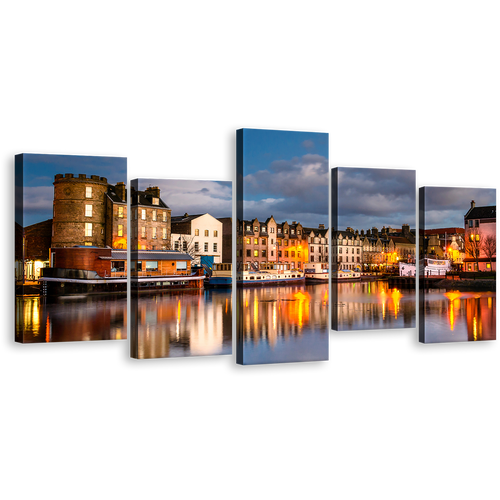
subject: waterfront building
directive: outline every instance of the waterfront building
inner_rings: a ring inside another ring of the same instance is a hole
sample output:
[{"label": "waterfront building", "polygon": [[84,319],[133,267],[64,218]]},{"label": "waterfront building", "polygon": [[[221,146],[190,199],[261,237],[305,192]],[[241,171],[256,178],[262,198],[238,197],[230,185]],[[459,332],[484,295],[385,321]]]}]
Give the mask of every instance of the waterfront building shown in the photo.
[{"label": "waterfront building", "polygon": [[131,246],[131,250],[150,250],[157,251],[171,250],[171,210],[161,198],[159,187],[155,186],[142,191],[131,188],[131,208],[132,212],[131,231],[132,229]]},{"label": "waterfront building", "polygon": [[470,208],[464,216],[464,227],[465,233],[464,238],[465,256],[464,261],[465,271],[496,271],[496,206],[490,206],[476,207],[473,199]]},{"label": "waterfront building", "polygon": [[[332,242],[332,271],[349,270],[361,271],[363,262],[363,243],[360,232],[348,226],[345,231],[338,231],[334,232]],[[366,239],[366,245],[370,242]]]},{"label": "waterfront building", "polygon": [[379,234],[378,228],[374,227],[370,230],[362,231],[363,238],[364,266],[365,270],[385,270],[398,266],[399,262],[416,263],[415,231],[410,229],[410,225],[404,224],[400,230],[384,226]]},{"label": "waterfront building", "polygon": [[[84,174],[75,175],[71,174],[56,174],[54,182],[54,200],[51,247],[71,247],[77,245],[103,247],[126,250],[127,246],[128,219],[127,214],[127,195],[124,181],[109,185],[106,178],[95,175],[88,176]],[[160,197],[160,188],[151,186],[144,191],[131,190],[130,195],[132,225],[131,230],[131,248],[143,250],[168,250],[170,246],[170,209]]]},{"label": "waterfront building", "polygon": [[430,258],[441,259],[448,259],[452,265],[457,268],[461,268],[463,264],[463,260],[465,256],[465,249],[464,238],[465,232],[464,228],[456,227],[447,227],[445,228],[428,229],[424,231],[423,241],[421,244],[423,253]]},{"label": "waterfront building", "polygon": [[200,264],[200,259],[202,256],[213,257],[214,263],[222,263],[223,241],[223,223],[208,213],[192,215],[186,213],[181,216],[172,216],[171,221],[171,249],[184,252],[192,256],[195,264]]},{"label": "waterfront building", "polygon": [[232,263],[232,252],[233,246],[232,242],[233,238],[232,217],[227,217],[223,218],[217,218],[222,224],[222,263]]},{"label": "waterfront building", "polygon": [[309,256],[307,235],[299,222],[294,221],[290,224],[286,221],[282,223],[277,223],[272,215],[262,223],[258,219],[237,221],[237,249],[238,266],[242,265],[244,270],[251,270],[256,271],[266,269],[277,269],[282,270],[303,269],[304,263],[308,262]]},{"label": "waterfront building", "polygon": [[329,230],[324,224],[320,224],[317,228],[303,228],[305,234],[308,242],[308,254],[309,258],[308,262],[313,263],[329,263]]}]

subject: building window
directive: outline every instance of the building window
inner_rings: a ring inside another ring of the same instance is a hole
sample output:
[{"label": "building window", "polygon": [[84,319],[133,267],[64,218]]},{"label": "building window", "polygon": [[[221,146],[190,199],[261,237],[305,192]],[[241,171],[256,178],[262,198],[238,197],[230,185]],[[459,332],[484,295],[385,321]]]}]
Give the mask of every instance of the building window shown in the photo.
[{"label": "building window", "polygon": [[247,225],[246,228],[247,231],[250,231],[251,230],[251,226],[249,225]]},{"label": "building window", "polygon": [[152,220],[155,221],[157,220],[157,212],[158,211],[154,210],[152,212]]},{"label": "building window", "polygon": [[262,245],[266,245],[266,240],[264,239],[262,239],[261,242]]},{"label": "building window", "polygon": [[167,211],[163,211],[163,222],[167,222]]},{"label": "building window", "polygon": [[274,251],[272,249],[271,251],[271,257],[275,256],[274,255]]},{"label": "building window", "polygon": [[214,234],[213,235],[214,237],[218,237],[218,231],[216,230],[213,231]]},{"label": "building window", "polygon": [[254,238],[254,244],[257,245],[258,245],[258,238]]},{"label": "building window", "polygon": [[204,233],[205,237],[208,237],[209,235],[209,230],[205,230]]},{"label": "building window", "polygon": [[85,216],[88,217],[92,217],[92,205],[90,204],[86,204],[85,207]]},{"label": "building window", "polygon": [[295,256],[295,251],[291,251],[291,257],[294,258]]},{"label": "building window", "polygon": [[167,228],[162,228],[162,239],[166,239],[167,237]]},{"label": "building window", "polygon": [[141,227],[141,236],[142,238],[146,238],[146,229],[145,227]]},{"label": "building window", "polygon": [[295,234],[295,230],[293,229],[292,228],[290,232],[293,236]]},{"label": "building window", "polygon": [[311,253],[314,253],[314,246],[311,246],[310,249]]},{"label": "building window", "polygon": [[92,198],[92,187],[90,186],[86,186],[86,192],[85,197],[88,198]]},{"label": "building window", "polygon": [[179,241],[175,241],[174,244],[174,249],[177,251],[179,251]]},{"label": "building window", "polygon": [[118,216],[119,218],[123,218],[124,214],[124,207],[122,206],[118,206]]},{"label": "building window", "polygon": [[146,261],[146,271],[158,271],[158,262],[156,261]]},{"label": "building window", "polygon": [[146,209],[141,209],[141,218],[142,220],[146,220]]},{"label": "building window", "polygon": [[479,220],[475,220],[475,227],[479,227]]},{"label": "building window", "polygon": [[251,257],[251,253],[250,249],[247,249],[246,251],[246,255],[247,257]]},{"label": "building window", "polygon": [[217,243],[214,243],[213,246],[213,252],[216,253],[217,251]]},{"label": "building window", "polygon": [[158,228],[154,227],[152,229],[152,238],[155,239],[157,238],[157,229]]},{"label": "building window", "polygon": [[159,198],[155,197],[153,197],[152,200],[152,204],[155,205],[159,205]]},{"label": "building window", "polygon": [[258,250],[254,250],[254,257],[258,257],[259,255],[259,254]]},{"label": "building window", "polygon": [[288,246],[288,240],[285,239],[284,242],[284,246]]},{"label": "building window", "polygon": [[199,236],[199,229],[195,229],[195,236]]},{"label": "building window", "polygon": [[278,251],[278,257],[281,258],[282,256],[282,251],[280,251],[282,250]]},{"label": "building window", "polygon": [[272,233],[276,232],[275,231],[274,229],[276,228],[272,227],[270,229],[271,234]]},{"label": "building window", "polygon": [[92,223],[85,223],[85,236],[87,237],[91,237],[92,235]]},{"label": "building window", "polygon": [[288,234],[288,228],[285,228],[284,231],[285,234]]},{"label": "building window", "polygon": [[194,245],[194,249],[197,253],[199,250],[199,242],[195,242]]},{"label": "building window", "polygon": [[123,235],[123,225],[119,224],[118,227],[117,235],[120,237],[124,236]]},{"label": "building window", "polygon": [[182,248],[184,252],[187,252],[187,241],[183,241],[183,243]]},{"label": "building window", "polygon": [[288,257],[288,251],[285,251],[285,257]]},{"label": "building window", "polygon": [[262,250],[262,251],[261,254],[262,252],[262,257],[266,257],[266,250]]},{"label": "building window", "polygon": [[205,242],[204,245],[204,252],[208,252],[208,242]]},{"label": "building window", "polygon": [[250,238],[246,238],[246,244],[250,244]]}]

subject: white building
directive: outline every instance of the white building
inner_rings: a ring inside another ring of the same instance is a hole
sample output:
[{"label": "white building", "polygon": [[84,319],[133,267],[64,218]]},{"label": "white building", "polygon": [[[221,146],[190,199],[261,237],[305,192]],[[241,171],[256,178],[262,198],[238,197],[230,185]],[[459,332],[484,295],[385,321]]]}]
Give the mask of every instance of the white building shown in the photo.
[{"label": "white building", "polygon": [[336,231],[333,236],[332,241],[332,260],[333,270],[346,270],[361,271],[363,263],[363,248],[361,239],[358,231],[355,232],[352,228],[347,228],[347,231]]},{"label": "white building", "polygon": [[222,263],[222,231],[223,225],[219,220],[207,213],[205,214],[174,216],[171,217],[171,235],[172,249],[189,253],[194,259],[193,264],[200,264],[200,256],[214,256],[214,263]]}]

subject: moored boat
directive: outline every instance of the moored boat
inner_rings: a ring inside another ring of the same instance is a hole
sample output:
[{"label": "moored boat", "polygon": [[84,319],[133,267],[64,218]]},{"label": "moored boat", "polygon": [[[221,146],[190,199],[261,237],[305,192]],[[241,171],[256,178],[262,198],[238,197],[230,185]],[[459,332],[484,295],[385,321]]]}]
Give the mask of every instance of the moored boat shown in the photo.
[{"label": "moored boat", "polygon": [[305,276],[303,272],[296,270],[276,272],[277,271],[267,271],[263,270],[261,271],[245,271],[237,274],[237,282],[239,285],[250,286],[276,286],[294,283],[305,283]]},{"label": "moored boat", "polygon": [[336,270],[338,271],[332,273],[332,280],[336,281],[359,280],[361,279],[361,273],[357,271],[346,269],[342,269],[344,270]]},{"label": "moored boat", "polygon": [[328,263],[306,263],[304,266],[305,282],[308,284],[315,284],[328,283],[329,275]]},{"label": "moored boat", "polygon": [[214,264],[210,274],[206,276],[205,281],[205,287],[210,288],[230,288],[232,285],[232,264],[228,263],[218,263]]}]

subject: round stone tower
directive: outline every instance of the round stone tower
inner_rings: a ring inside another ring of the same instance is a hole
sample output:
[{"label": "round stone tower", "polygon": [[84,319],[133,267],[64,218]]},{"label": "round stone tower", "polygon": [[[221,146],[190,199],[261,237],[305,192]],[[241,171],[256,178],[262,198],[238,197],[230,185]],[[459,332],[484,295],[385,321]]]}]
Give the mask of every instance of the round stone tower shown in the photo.
[{"label": "round stone tower", "polygon": [[83,173],[76,176],[72,174],[55,174],[54,189],[52,239],[52,247],[69,247],[77,245],[87,245],[105,247],[105,230],[106,206],[105,199],[108,186],[107,179],[96,175],[87,176]]}]

